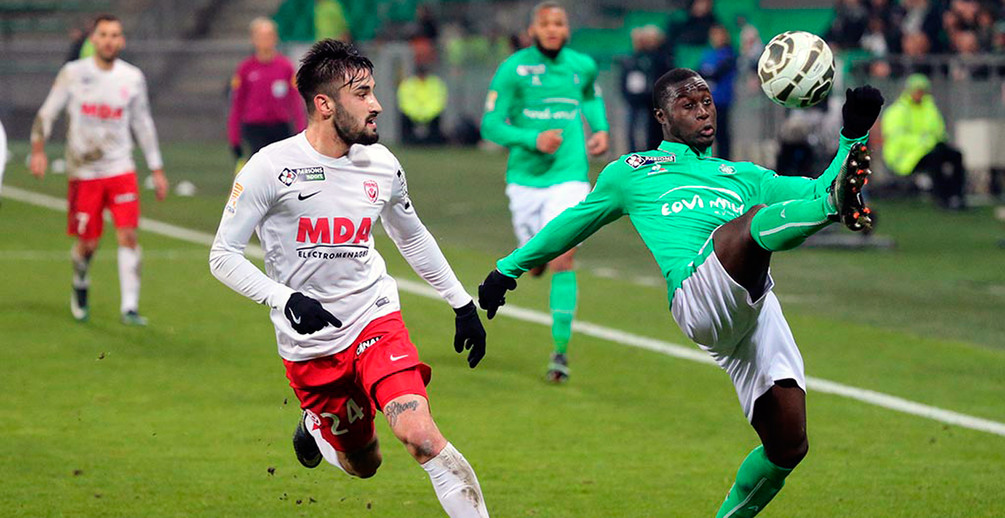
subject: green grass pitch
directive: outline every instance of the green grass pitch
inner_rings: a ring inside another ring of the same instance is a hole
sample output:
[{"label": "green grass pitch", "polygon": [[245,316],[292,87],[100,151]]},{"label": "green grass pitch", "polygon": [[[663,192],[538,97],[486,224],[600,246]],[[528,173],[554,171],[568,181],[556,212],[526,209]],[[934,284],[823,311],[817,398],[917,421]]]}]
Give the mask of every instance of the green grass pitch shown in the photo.
[{"label": "green grass pitch", "polygon": [[[266,310],[230,291],[209,275],[206,247],[142,231],[144,270],[142,309],[152,322],[145,330],[119,325],[114,243],[109,231],[92,268],[92,321],[79,325],[69,316],[69,246],[63,213],[4,198],[0,207],[0,387],[0,515],[30,517],[266,517],[323,516],[430,517],[443,515],[426,476],[377,418],[385,460],[375,479],[354,480],[327,466],[307,471],[296,462],[289,440],[299,412],[286,382]],[[430,393],[434,415],[443,432],[475,466],[493,517],[712,517],[756,437],[743,418],[727,376],[716,368],[581,335],[571,343],[572,381],[558,388],[542,382],[551,340],[547,327],[502,316],[487,324],[490,351],[480,367],[471,371],[451,347],[452,313],[444,302],[403,292],[403,315],[425,360],[435,368]],[[810,375],[996,421],[1005,421],[1005,255],[997,246],[1005,231],[985,207],[963,214],[939,213],[922,202],[877,202],[882,232],[898,241],[895,250],[847,251],[804,249],[776,255],[772,266],[778,292]],[[1005,517],[1005,437],[954,426],[811,390],[808,401],[811,452],[763,517]],[[408,172],[411,196],[469,292],[513,242],[503,190],[504,155],[465,150],[431,150],[395,149]],[[602,230],[581,249],[580,319],[637,334],[688,345],[670,318],[656,266],[626,220]],[[200,194],[157,203],[144,191],[143,216],[208,233],[214,231],[229,190],[232,168],[225,145],[170,145],[164,150],[169,178],[194,181]],[[26,145],[18,143],[4,184],[64,197],[65,177],[30,178],[23,164]],[[546,311],[548,282],[525,278],[509,303]],[[377,243],[395,277],[416,279],[385,236]]]}]

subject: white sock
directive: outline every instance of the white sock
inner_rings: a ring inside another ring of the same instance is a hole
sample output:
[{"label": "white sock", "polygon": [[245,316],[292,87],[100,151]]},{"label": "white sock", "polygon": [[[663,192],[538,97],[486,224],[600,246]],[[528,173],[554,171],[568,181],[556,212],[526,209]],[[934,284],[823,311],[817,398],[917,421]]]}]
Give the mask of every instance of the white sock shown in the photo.
[{"label": "white sock", "polygon": [[139,246],[132,248],[120,246],[118,249],[118,270],[120,283],[121,301],[120,311],[124,314],[129,311],[138,311],[139,300],[140,296],[140,280],[141,250]]},{"label": "white sock", "polygon": [[348,475],[349,474],[339,462],[337,451],[322,437],[320,427],[315,425],[321,425],[320,417],[308,410],[303,415],[305,427],[314,439],[325,460]]},{"label": "white sock", "polygon": [[72,284],[74,288],[83,289],[88,289],[90,280],[88,273],[90,258],[86,258],[80,255],[79,254],[76,245],[71,247],[71,260],[73,268],[73,275]]},{"label": "white sock", "polygon": [[428,474],[441,505],[450,518],[488,518],[488,513],[477,478],[473,470],[462,454],[455,449],[452,444],[448,443],[436,457],[421,465]]}]

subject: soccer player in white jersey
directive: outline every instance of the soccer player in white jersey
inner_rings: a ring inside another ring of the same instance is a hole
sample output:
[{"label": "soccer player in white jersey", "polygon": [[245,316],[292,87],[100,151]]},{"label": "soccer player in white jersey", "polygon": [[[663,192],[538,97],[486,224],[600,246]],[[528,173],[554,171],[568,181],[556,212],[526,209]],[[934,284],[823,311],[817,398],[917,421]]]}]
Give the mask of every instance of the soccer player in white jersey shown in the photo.
[{"label": "soccer player in white jersey", "polygon": [[[371,231],[378,217],[405,260],[456,310],[454,349],[469,349],[468,362],[473,368],[485,354],[485,333],[472,299],[457,279],[435,241],[416,214],[408,195],[404,172],[394,155],[378,142],[376,118],[382,109],[373,91],[372,63],[351,45],[331,39],[318,41],[302,59],[295,83],[307,106],[308,123],[306,131],[268,146],[252,156],[236,178],[210,253],[210,269],[217,278],[239,293],[269,307],[287,376],[303,410],[292,441],[299,462],[312,469],[323,459],[352,476],[373,477],[382,460],[373,422],[378,408],[383,412],[393,433],[427,472],[441,505],[450,517],[488,517],[477,477],[467,460],[444,438],[431,417],[426,391],[431,369],[421,361],[402,320],[396,282],[387,273],[384,261],[375,249]],[[243,255],[253,230],[265,248],[265,274]]]},{"label": "soccer player in white jersey", "polygon": [[60,71],[48,96],[39,111],[32,128],[30,167],[32,174],[40,179],[44,177],[48,164],[44,148],[54,123],[65,106],[69,120],[66,150],[67,169],[69,176],[68,201],[68,234],[78,239],[71,249],[73,269],[71,312],[77,320],[84,321],[89,317],[88,290],[90,282],[88,273],[89,265],[98,247],[103,228],[102,211],[109,209],[117,233],[122,322],[129,325],[146,325],[146,319],[139,314],[141,251],[136,237],[139,215],[139,192],[132,155],[133,145],[130,128],[144,153],[146,164],[151,169],[157,200],[163,200],[169,189],[150,111],[145,78],[138,68],[118,58],[125,43],[121,22],[113,15],[103,14],[96,18],[91,38],[95,51],[93,56],[67,63]]}]

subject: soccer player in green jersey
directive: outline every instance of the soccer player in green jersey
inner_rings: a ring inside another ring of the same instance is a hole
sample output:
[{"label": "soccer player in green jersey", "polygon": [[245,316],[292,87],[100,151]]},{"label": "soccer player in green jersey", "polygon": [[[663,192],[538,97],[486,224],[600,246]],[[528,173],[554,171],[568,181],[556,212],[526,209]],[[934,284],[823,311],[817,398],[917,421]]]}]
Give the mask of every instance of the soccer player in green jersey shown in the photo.
[{"label": "soccer player in green jersey", "polygon": [[717,159],[708,154],[716,132],[716,108],[706,82],[692,70],[678,68],[667,73],[654,83],[654,114],[662,127],[664,140],[658,149],[624,156],[603,169],[592,192],[581,203],[557,216],[527,243],[501,260],[479,288],[479,302],[491,319],[520,275],[575,246],[606,224],[627,215],[654,256],[667,281],[671,313],[683,332],[711,355],[731,377],[744,412],[762,442],[745,458],[716,517],[753,517],[780,491],[787,476],[808,452],[803,361],[772,290],[773,284],[768,267],[772,252],[794,249],[812,234],[838,220],[855,232],[871,227],[871,219],[860,194],[869,172],[868,133],[879,114],[883,99],[879,91],[869,86],[847,91],[839,151],[827,169],[816,179],[780,176],[755,164]]},{"label": "soccer player in green jersey", "polygon": [[[567,12],[556,2],[543,2],[534,7],[529,32],[535,44],[514,54],[500,65],[492,81],[481,126],[482,137],[510,149],[506,179],[514,230],[521,246],[525,243],[556,215],[581,201],[590,191],[587,154],[600,155],[608,150],[608,128],[603,101],[596,85],[597,67],[592,58],[564,47],[570,36]],[[566,352],[571,335],[578,288],[573,260],[573,248],[531,271],[534,276],[541,276],[546,266],[552,271],[550,301],[554,350],[547,374],[549,381],[564,382],[569,374]],[[594,132],[588,141],[584,135],[583,117]]]}]

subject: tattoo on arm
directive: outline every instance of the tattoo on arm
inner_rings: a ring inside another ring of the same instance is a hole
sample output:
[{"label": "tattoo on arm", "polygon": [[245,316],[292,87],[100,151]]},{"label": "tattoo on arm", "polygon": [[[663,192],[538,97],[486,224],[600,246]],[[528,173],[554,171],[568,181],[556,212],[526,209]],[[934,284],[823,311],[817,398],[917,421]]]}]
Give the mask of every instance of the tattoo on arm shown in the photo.
[{"label": "tattoo on arm", "polygon": [[384,412],[389,422],[390,426],[394,427],[400,414],[408,410],[415,411],[418,409],[419,400],[412,400],[404,403],[392,402],[385,407]]}]

